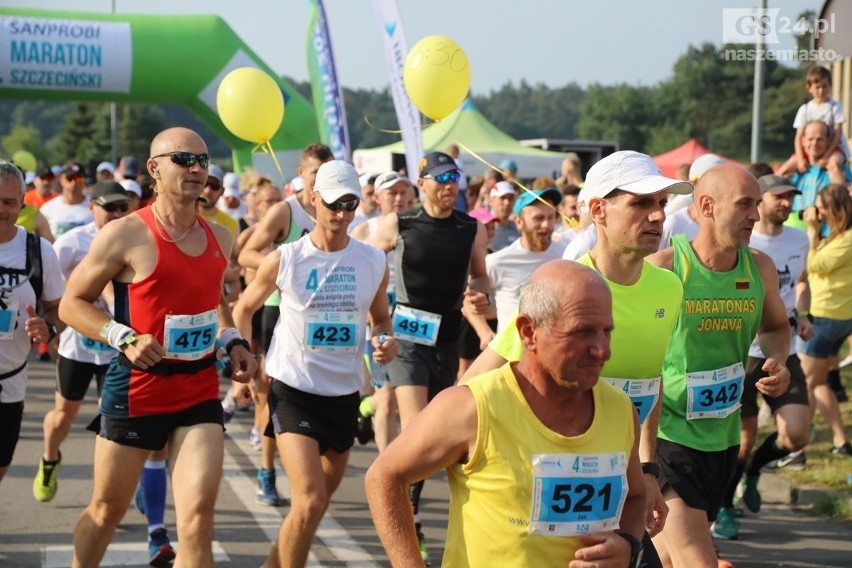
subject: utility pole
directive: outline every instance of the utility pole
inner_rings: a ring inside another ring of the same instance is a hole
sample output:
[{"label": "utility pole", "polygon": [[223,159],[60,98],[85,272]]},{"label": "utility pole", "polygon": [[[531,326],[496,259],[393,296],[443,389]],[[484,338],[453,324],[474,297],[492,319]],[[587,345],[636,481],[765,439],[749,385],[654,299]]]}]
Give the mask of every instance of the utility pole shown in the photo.
[{"label": "utility pole", "polygon": [[[759,55],[755,59],[753,94],[753,111],[751,145],[751,162],[755,163],[760,161],[762,140],[763,106],[764,66],[764,58]],[[766,0],[759,0],[757,19],[758,24],[757,28],[755,52],[759,54],[763,53],[764,37],[761,31],[763,24],[763,19],[766,13]]]},{"label": "utility pole", "polygon": [[[114,165],[118,166],[118,151],[117,128],[117,106],[115,102],[110,102],[110,121],[111,143],[111,161]],[[111,0],[111,10],[112,14],[115,14],[115,0]]]}]

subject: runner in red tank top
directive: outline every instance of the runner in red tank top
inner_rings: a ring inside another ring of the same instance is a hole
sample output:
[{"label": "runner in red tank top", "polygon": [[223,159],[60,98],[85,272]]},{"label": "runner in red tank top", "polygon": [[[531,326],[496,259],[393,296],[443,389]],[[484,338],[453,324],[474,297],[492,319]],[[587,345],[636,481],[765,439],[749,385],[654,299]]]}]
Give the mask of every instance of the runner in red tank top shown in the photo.
[{"label": "runner in red tank top", "polygon": [[[200,567],[213,566],[212,543],[214,511],[223,458],[222,416],[213,356],[217,334],[232,359],[235,380],[246,382],[256,371],[256,363],[247,350],[247,343],[232,326],[231,314],[221,300],[223,273],[233,242],[227,229],[198,220],[195,204],[206,183],[209,158],[205,142],[192,130],[173,127],[155,136],[146,168],[156,181],[157,201],[147,209],[106,225],[94,239],[89,253],[70,278],[60,308],[60,318],[81,333],[122,351],[107,373],[101,407],[101,422],[95,448],[93,498],[78,520],[74,542],[73,566],[97,566],[131,499],[149,451],[162,449],[168,441],[174,466],[172,475],[180,550],[176,563]],[[110,280],[115,287],[115,321],[92,305]]]}]

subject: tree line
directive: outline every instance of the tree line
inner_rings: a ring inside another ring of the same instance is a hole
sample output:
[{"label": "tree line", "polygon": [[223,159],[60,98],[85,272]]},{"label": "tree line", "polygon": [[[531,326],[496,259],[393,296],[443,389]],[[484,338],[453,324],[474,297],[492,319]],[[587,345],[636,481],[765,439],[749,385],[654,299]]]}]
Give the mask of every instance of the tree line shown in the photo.
[{"label": "tree line", "polygon": [[[620,147],[658,155],[694,137],[711,150],[745,162],[749,160],[752,112],[753,62],[725,60],[725,49],[748,46],[715,46],[708,43],[690,47],[675,62],[669,78],[653,86],[591,84],[586,89],[573,82],[561,87],[509,82],[485,95],[472,93],[472,100],[489,120],[515,138],[553,138],[619,141]],[[7,156],[22,148],[31,152],[43,163],[56,164],[71,159],[83,162],[109,158],[111,151],[109,103],[0,99],[0,151]],[[791,69],[774,61],[765,61],[764,121],[762,154],[765,161],[783,160],[793,152],[793,120],[797,107],[809,99],[804,84],[805,65]],[[151,137],[166,126],[180,124],[197,130],[207,142],[211,153],[220,163],[230,163],[230,149],[189,110],[179,105],[118,104],[118,155],[146,156]],[[388,90],[343,89],[352,148],[366,148],[395,142],[399,136],[380,131],[397,127],[392,100]],[[310,83],[287,80],[310,100]]]}]

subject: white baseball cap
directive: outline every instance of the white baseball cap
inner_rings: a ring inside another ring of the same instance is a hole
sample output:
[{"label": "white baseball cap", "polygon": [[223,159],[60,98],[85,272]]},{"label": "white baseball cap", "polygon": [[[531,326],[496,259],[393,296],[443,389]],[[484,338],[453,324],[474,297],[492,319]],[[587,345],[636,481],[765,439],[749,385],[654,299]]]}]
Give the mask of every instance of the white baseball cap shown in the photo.
[{"label": "white baseball cap", "polygon": [[515,187],[512,183],[506,181],[502,181],[496,183],[489,193],[490,197],[501,197],[507,195],[511,195],[516,196],[517,194]]},{"label": "white baseball cap", "polygon": [[319,193],[324,202],[332,203],[348,195],[361,199],[361,187],[358,174],[353,165],[340,160],[332,160],[322,164],[317,172],[313,190]]},{"label": "white baseball cap", "polygon": [[208,168],[208,177],[212,177],[222,183],[224,177],[224,173],[223,169],[219,166],[214,164],[210,164]]},{"label": "white baseball cap", "polygon": [[233,172],[229,172],[224,175],[223,183],[224,191],[223,196],[228,197],[235,197],[239,198],[241,194],[239,186],[240,180],[239,176]]},{"label": "white baseball cap", "polygon": [[369,171],[360,175],[359,180],[360,185],[362,188],[369,184],[370,179],[375,179],[378,174],[374,172],[369,172]]},{"label": "white baseball cap", "polygon": [[98,173],[105,170],[113,174],[115,173],[115,165],[108,161],[103,161],[97,165],[96,170]]},{"label": "white baseball cap", "polygon": [[135,180],[129,179],[125,179],[118,182],[125,190],[126,192],[134,194],[141,199],[142,195],[142,191],[141,187]]},{"label": "white baseball cap", "polygon": [[401,182],[411,183],[406,177],[399,173],[394,171],[388,171],[375,178],[374,186],[377,193],[391,187],[397,183]]},{"label": "white baseball cap", "polygon": [[297,193],[303,190],[305,185],[304,184],[304,180],[299,176],[293,178],[290,182],[291,189],[293,193]]},{"label": "white baseball cap", "polygon": [[634,151],[618,151],[604,158],[592,166],[587,174],[584,186],[577,199],[588,205],[591,198],[604,198],[616,189],[622,190],[635,195],[650,195],[664,190],[674,194],[690,194],[693,190],[692,184],[676,179],[665,177],[650,156]]},{"label": "white baseball cap", "polygon": [[715,154],[709,153],[698,157],[692,163],[690,167],[688,176],[690,182],[696,182],[706,171],[715,166],[725,164],[724,159]]}]

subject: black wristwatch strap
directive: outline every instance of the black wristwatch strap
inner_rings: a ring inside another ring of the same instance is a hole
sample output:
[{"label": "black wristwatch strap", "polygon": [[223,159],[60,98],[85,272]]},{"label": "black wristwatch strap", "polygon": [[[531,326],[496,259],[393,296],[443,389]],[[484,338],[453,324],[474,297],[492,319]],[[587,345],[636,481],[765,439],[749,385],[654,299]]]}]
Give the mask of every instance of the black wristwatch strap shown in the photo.
[{"label": "black wristwatch strap", "polygon": [[231,350],[237,345],[242,345],[245,349],[250,351],[250,344],[246,339],[240,337],[232,340],[225,346],[225,351],[230,357]]},{"label": "black wristwatch strap", "polygon": [[626,568],[637,568],[641,561],[643,549],[642,542],[628,532],[618,531],[615,533],[624,538],[630,544],[631,550],[631,555],[630,560]]},{"label": "black wristwatch strap", "polygon": [[659,480],[660,474],[660,469],[658,464],[654,462],[644,462],[640,464],[644,474],[648,474],[652,475]]}]

